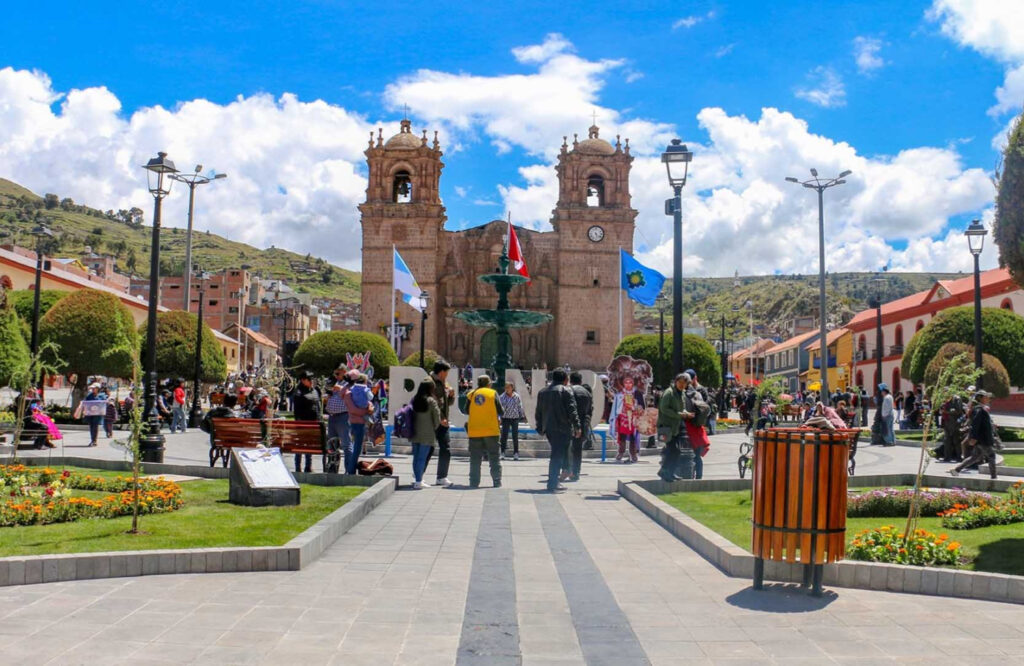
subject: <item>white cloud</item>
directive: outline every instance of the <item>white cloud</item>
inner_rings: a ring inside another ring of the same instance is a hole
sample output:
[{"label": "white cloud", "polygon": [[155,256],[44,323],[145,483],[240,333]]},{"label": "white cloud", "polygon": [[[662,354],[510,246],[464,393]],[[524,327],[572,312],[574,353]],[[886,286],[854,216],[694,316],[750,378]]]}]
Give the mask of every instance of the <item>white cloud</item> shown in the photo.
[{"label": "white cloud", "polygon": [[721,58],[727,55],[733,51],[736,45],[735,43],[731,43],[718,48],[713,55],[717,58]]},{"label": "white cloud", "polygon": [[549,60],[556,55],[574,51],[574,45],[559,33],[549,33],[542,44],[517,47],[511,50],[514,56],[519,62],[526,64],[539,63]]},{"label": "white cloud", "polygon": [[468,191],[467,188],[460,186],[454,186],[454,192],[458,197],[463,198],[466,196]]},{"label": "white cloud", "polygon": [[859,72],[863,74],[869,74],[885,65],[885,61],[879,54],[882,47],[882,43],[880,39],[862,36],[858,36],[853,40],[854,50],[854,57]]},{"label": "white cloud", "polygon": [[943,33],[961,45],[970,47],[985,55],[1007,63],[1014,64],[1024,62],[1024,23],[1021,4],[1016,0],[935,0],[926,15],[930,20],[939,22]]},{"label": "white cloud", "polygon": [[831,67],[819,66],[810,71],[807,76],[810,87],[797,89],[795,93],[796,97],[803,99],[821,107],[828,108],[840,107],[846,105],[846,98],[845,87],[841,78]]},{"label": "white cloud", "polygon": [[998,103],[989,109],[989,115],[1000,116],[1007,113],[1019,114],[1024,104],[1024,63],[1015,68],[1009,69],[1006,74],[1004,84],[994,92]]},{"label": "white cloud", "polygon": [[[199,162],[230,173],[228,178],[202,189],[196,196],[196,226],[264,248],[272,244],[304,253],[310,251],[351,267],[359,266],[359,243],[324,242],[324,236],[347,238],[359,233],[357,205],[365,196],[366,180],[360,172],[371,125],[361,117],[321,101],[301,102],[293,95],[240,97],[224,106],[200,99],[182,103],[170,110],[160,107],[142,108],[125,118],[118,98],[104,86],[70,91],[66,95],[54,90],[46,74],[9,68],[0,69],[0,174],[41,193],[53,192],[102,209],[138,206],[150,214],[152,204],[141,165],[162,149],[183,170]],[[187,198],[184,190],[175,190],[165,202],[163,220],[167,226],[185,226]]]}]

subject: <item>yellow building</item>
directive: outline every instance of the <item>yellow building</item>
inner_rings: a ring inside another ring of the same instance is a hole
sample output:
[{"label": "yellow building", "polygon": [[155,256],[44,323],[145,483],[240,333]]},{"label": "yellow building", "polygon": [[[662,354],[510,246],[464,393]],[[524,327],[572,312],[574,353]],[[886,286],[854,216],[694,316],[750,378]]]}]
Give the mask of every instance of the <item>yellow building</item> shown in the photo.
[{"label": "yellow building", "polygon": [[[830,391],[837,388],[845,389],[852,384],[853,347],[853,335],[846,327],[829,332],[826,338],[828,349],[828,384]],[[816,340],[808,345],[809,359],[809,369],[804,373],[801,380],[808,390],[819,390],[821,378],[820,371],[820,342]]]}]

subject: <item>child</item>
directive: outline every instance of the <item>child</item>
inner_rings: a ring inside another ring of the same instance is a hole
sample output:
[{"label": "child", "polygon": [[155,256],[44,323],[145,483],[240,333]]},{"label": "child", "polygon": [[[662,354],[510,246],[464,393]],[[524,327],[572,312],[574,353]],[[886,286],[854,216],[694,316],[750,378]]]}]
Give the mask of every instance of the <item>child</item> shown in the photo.
[{"label": "child", "polygon": [[616,427],[618,443],[618,451],[615,461],[622,462],[628,447],[629,462],[637,462],[638,456],[636,437],[639,409],[632,394],[624,394],[622,409],[616,417]]},{"label": "child", "polygon": [[372,398],[372,392],[367,383],[369,378],[364,374],[360,374],[355,384],[351,387],[350,391],[353,403],[360,409],[366,409]]}]

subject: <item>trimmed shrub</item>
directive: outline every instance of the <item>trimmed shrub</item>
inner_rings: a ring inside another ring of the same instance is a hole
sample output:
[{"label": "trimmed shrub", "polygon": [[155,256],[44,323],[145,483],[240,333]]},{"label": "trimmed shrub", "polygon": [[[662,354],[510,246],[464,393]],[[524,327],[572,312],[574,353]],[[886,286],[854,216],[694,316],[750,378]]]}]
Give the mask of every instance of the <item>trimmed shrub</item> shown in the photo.
[{"label": "trimmed shrub", "polygon": [[[982,365],[984,372],[981,380],[985,389],[993,393],[995,397],[1002,398],[1009,396],[1010,382],[1006,369],[998,359],[988,354],[982,353]],[[924,376],[924,382],[926,386],[933,386],[938,379],[942,369],[951,359],[961,354],[967,354],[969,359],[974,359],[974,346],[957,343],[946,343],[941,347],[927,367]]]},{"label": "trimmed shrub", "polygon": [[[928,365],[943,345],[950,342],[955,342],[972,345],[974,333],[973,306],[966,306],[947,309],[938,313],[935,318],[915,335],[911,342],[916,341],[910,366],[910,379],[916,383],[922,382]],[[1012,385],[1024,387],[1024,318],[1012,312],[998,308],[982,308],[983,351],[1000,360],[1005,367]]]},{"label": "trimmed shrub", "polygon": [[326,331],[316,333],[305,340],[296,351],[293,362],[299,369],[310,370],[320,377],[330,376],[334,369],[346,362],[346,354],[363,354],[370,351],[370,361],[374,371],[374,379],[388,378],[389,367],[400,365],[397,356],[386,338],[377,334],[359,331]]},{"label": "trimmed shrub", "polygon": [[[32,320],[34,303],[34,290],[28,289],[12,291],[8,295],[9,301],[21,319],[30,324]],[[40,290],[40,317],[44,316],[55,304],[67,296],[70,292],[55,290]]]},{"label": "trimmed shrub", "polygon": [[[425,367],[429,372],[437,360],[445,360],[441,355],[434,351],[429,349],[425,349],[424,354],[426,358],[426,363]],[[418,350],[405,358],[401,363],[402,366],[411,367],[422,367],[420,361],[420,355]]]},{"label": "trimmed shrub", "polygon": [[[664,358],[659,357],[659,336],[655,334],[635,334],[624,337],[616,347],[614,356],[628,355],[634,358],[648,360],[654,371],[654,384],[667,387],[672,378],[671,358],[672,354],[671,336],[666,336],[664,354]],[[693,368],[697,373],[700,384],[709,387],[717,387],[721,385],[721,362],[718,354],[710,343],[702,337],[691,334],[683,334],[683,357],[684,369]]]},{"label": "trimmed shrub", "polygon": [[71,293],[54,305],[40,321],[40,340],[54,343],[60,351],[59,356],[65,363],[64,372],[69,375],[76,374],[75,395],[80,397],[86,385],[89,375],[123,378],[131,376],[134,361],[138,358],[139,343],[134,321],[130,312],[116,295],[92,289],[84,289]]},{"label": "trimmed shrub", "polygon": [[4,308],[0,307],[0,386],[6,386],[10,384],[15,371],[23,371],[28,367],[30,356],[29,348],[22,334],[22,324],[13,308],[9,307]]},{"label": "trimmed shrub", "polygon": [[999,249],[999,257],[1000,265],[1007,267],[1015,281],[1024,287],[1024,124],[1023,115],[1014,121],[1004,152],[996,199],[996,209],[993,232],[994,240]]},{"label": "trimmed shrub", "polygon": [[[156,360],[158,376],[162,379],[180,377],[191,380],[194,376],[197,315],[182,311],[169,311],[157,313],[157,338]],[[202,370],[201,378],[203,382],[212,383],[223,381],[227,373],[225,356],[221,347],[209,326],[203,323]],[[147,323],[143,323],[138,330],[140,342],[140,350],[141,358],[145,359],[146,347]]]}]

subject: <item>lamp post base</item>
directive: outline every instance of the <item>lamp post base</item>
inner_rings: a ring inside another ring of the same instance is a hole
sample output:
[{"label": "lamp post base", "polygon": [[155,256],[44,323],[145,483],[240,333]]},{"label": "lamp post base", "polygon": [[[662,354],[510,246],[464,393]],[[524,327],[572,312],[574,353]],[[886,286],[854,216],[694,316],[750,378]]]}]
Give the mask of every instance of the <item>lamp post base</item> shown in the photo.
[{"label": "lamp post base", "polygon": [[163,463],[165,447],[165,438],[157,431],[150,430],[140,438],[139,446],[140,450],[140,460],[145,463]]},{"label": "lamp post base", "polygon": [[195,400],[192,405],[189,415],[189,428],[197,428],[199,427],[203,417],[203,412],[198,400]]}]

